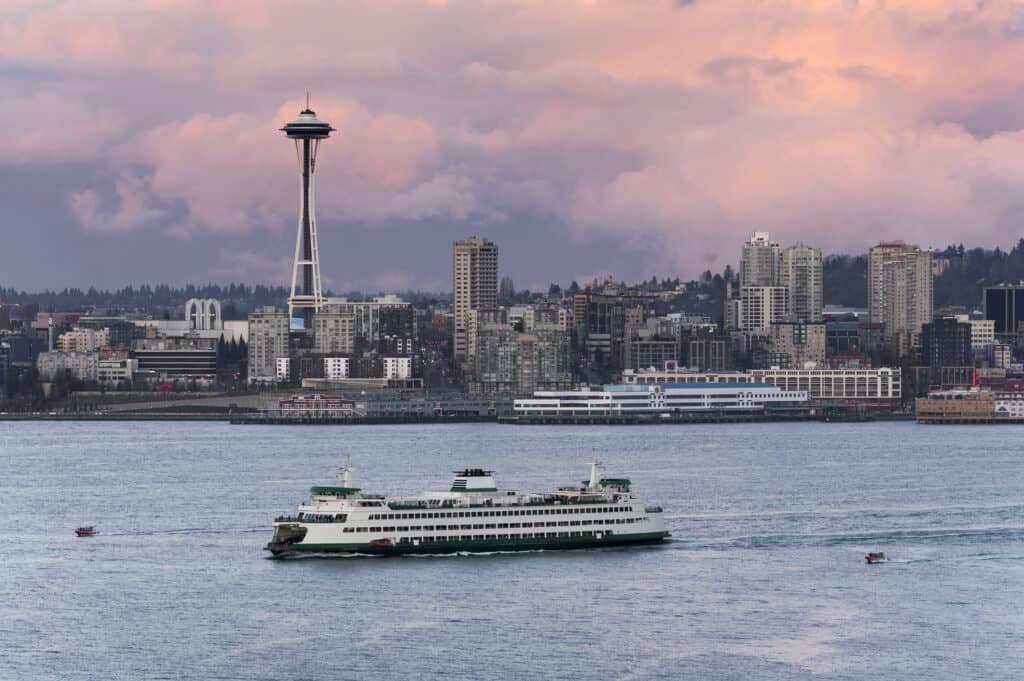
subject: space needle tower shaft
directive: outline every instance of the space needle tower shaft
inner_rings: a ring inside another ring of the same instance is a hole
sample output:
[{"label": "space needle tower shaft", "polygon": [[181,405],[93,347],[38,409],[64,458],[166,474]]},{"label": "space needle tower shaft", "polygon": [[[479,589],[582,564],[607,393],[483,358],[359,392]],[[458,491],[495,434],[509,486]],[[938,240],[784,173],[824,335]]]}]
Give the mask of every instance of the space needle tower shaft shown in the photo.
[{"label": "space needle tower shaft", "polygon": [[310,109],[307,95],[307,107],[299,113],[299,118],[281,128],[288,138],[294,141],[301,182],[300,207],[291,290],[288,301],[290,318],[295,318],[300,311],[306,330],[312,329],[313,315],[322,309],[324,304],[320,273],[316,226],[314,180],[320,141],[327,138],[334,129],[328,124],[317,119],[315,112]]}]

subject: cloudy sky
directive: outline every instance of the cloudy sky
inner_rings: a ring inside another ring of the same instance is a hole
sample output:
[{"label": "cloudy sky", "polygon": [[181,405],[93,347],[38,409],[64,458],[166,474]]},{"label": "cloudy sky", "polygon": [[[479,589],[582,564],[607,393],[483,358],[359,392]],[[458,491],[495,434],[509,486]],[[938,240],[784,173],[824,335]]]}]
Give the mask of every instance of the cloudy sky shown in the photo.
[{"label": "cloudy sky", "polygon": [[753,230],[769,230],[783,245],[800,240],[830,252],[861,252],[878,239],[900,238],[933,247],[953,241],[992,246],[1013,244],[1024,232],[1024,3],[981,0],[453,0],[252,2],[4,0],[0,13],[0,285],[27,289],[154,282],[283,282],[289,278],[299,197],[294,151],[278,129],[301,109],[308,89],[313,109],[339,131],[323,146],[317,188],[323,276],[331,289],[450,289],[450,241],[473,233],[499,242],[501,272],[523,287],[611,274],[621,278],[695,275],[737,261],[739,245]]}]

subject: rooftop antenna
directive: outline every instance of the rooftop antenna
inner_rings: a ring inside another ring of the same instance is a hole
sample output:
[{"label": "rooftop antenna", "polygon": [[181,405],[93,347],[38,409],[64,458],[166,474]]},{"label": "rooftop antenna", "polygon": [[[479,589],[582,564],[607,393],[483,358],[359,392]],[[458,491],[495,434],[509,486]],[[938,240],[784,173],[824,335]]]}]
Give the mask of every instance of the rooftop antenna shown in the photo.
[{"label": "rooftop antenna", "polygon": [[307,91],[306,96],[306,109],[308,110],[310,109],[309,100],[309,91]]}]

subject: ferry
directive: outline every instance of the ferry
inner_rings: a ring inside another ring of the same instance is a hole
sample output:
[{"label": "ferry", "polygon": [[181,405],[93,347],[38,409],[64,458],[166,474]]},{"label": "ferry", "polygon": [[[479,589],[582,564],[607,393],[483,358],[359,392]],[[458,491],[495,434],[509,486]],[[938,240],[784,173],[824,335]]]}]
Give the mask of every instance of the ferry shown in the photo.
[{"label": "ferry", "polygon": [[599,477],[599,463],[592,463],[589,481],[541,494],[497,489],[493,471],[480,469],[457,470],[450,490],[407,497],[362,494],[351,482],[351,466],[344,467],[340,486],[312,486],[309,500],[299,507],[295,516],[275,518],[273,538],[265,548],[275,557],[336,553],[386,555],[569,549],[658,543],[669,537],[660,506],[647,506],[631,495],[629,479]]}]

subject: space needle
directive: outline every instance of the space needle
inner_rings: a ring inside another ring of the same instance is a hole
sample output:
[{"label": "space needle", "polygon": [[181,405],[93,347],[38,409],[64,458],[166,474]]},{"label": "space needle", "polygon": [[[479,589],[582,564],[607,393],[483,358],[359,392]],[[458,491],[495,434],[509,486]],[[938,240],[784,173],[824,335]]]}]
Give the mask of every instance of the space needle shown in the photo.
[{"label": "space needle", "polygon": [[320,141],[327,138],[334,129],[327,123],[317,119],[315,112],[310,109],[307,95],[306,109],[300,112],[299,118],[281,128],[288,138],[294,140],[301,181],[301,193],[300,208],[291,291],[288,301],[290,318],[295,318],[297,311],[301,309],[305,329],[311,330],[314,313],[320,311],[324,305],[318,253],[314,192],[314,178]]}]

